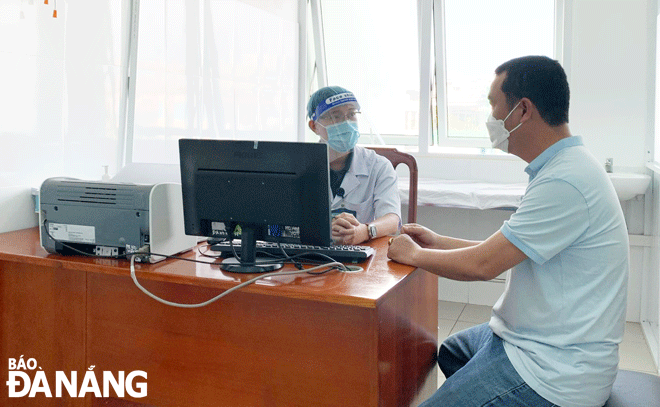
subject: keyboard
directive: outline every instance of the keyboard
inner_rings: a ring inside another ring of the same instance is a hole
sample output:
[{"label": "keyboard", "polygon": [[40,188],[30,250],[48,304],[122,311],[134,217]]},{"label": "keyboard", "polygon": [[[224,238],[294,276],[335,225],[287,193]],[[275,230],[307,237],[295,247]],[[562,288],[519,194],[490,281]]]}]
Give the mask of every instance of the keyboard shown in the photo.
[{"label": "keyboard", "polygon": [[[257,241],[256,245],[257,257],[259,252],[266,253],[279,257],[283,257],[282,248],[288,256],[292,256],[305,253],[309,259],[318,260],[323,260],[323,257],[314,255],[315,254],[320,254],[328,256],[337,261],[345,263],[347,262],[356,263],[364,261],[376,252],[373,248],[366,246],[340,245],[336,246],[318,246],[284,243],[280,244],[262,241]],[[211,250],[219,253],[224,257],[233,256],[232,250],[228,241],[214,242],[210,246]],[[234,240],[233,245],[236,252],[240,254],[241,244],[240,240]]]}]

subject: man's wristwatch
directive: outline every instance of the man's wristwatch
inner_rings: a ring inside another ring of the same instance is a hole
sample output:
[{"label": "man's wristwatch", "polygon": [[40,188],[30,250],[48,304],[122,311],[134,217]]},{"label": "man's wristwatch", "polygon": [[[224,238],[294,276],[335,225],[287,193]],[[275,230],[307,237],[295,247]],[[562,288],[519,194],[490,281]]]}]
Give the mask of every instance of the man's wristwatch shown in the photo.
[{"label": "man's wristwatch", "polygon": [[371,239],[373,239],[377,237],[377,230],[376,226],[372,224],[367,224],[369,237]]}]

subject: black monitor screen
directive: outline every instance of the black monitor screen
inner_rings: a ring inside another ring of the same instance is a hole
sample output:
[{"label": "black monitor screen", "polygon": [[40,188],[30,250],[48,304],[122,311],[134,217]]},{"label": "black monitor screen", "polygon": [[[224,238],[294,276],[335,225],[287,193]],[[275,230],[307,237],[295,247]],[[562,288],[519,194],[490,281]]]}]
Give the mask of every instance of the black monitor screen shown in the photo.
[{"label": "black monitor screen", "polygon": [[328,156],[326,144],[317,143],[244,141],[198,139],[180,139],[179,143],[185,231],[188,235],[232,238],[247,231],[253,235],[249,239],[290,242],[328,247],[332,242],[330,228],[331,223]]}]

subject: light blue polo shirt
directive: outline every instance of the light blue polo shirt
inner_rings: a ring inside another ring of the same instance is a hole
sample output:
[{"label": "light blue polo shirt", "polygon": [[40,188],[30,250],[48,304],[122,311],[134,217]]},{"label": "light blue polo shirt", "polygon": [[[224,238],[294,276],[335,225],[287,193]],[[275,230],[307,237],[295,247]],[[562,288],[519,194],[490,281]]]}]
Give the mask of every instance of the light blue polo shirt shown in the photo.
[{"label": "light blue polo shirt", "polygon": [[501,228],[503,235],[529,257],[513,269],[504,292],[494,307],[490,323],[491,329],[504,340],[505,351],[516,370],[529,386],[547,400],[564,407],[600,407],[606,402],[616,375],[618,360],[618,344],[623,340],[629,261],[628,235],[621,207],[612,185],[604,169],[585,148],[580,137],[573,136],[560,140],[532,161],[525,170],[530,175],[530,181],[519,208]]}]

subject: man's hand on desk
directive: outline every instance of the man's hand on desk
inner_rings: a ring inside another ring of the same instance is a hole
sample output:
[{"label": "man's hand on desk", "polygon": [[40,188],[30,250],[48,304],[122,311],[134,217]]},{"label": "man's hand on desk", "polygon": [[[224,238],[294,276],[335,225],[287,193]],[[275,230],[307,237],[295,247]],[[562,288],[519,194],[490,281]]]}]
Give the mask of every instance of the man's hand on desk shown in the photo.
[{"label": "man's hand on desk", "polygon": [[438,240],[440,237],[439,235],[427,228],[421,225],[414,223],[402,225],[401,234],[407,235],[418,245],[423,248],[438,248]]},{"label": "man's hand on desk", "polygon": [[408,234],[402,234],[390,239],[387,256],[394,261],[405,264],[414,265],[415,261],[414,258],[421,248]]},{"label": "man's hand on desk", "polygon": [[414,256],[419,252],[421,248],[437,248],[439,235],[425,227],[415,223],[403,225],[400,235],[390,240],[390,244],[388,250],[388,257],[395,261],[406,264],[414,265]]}]

